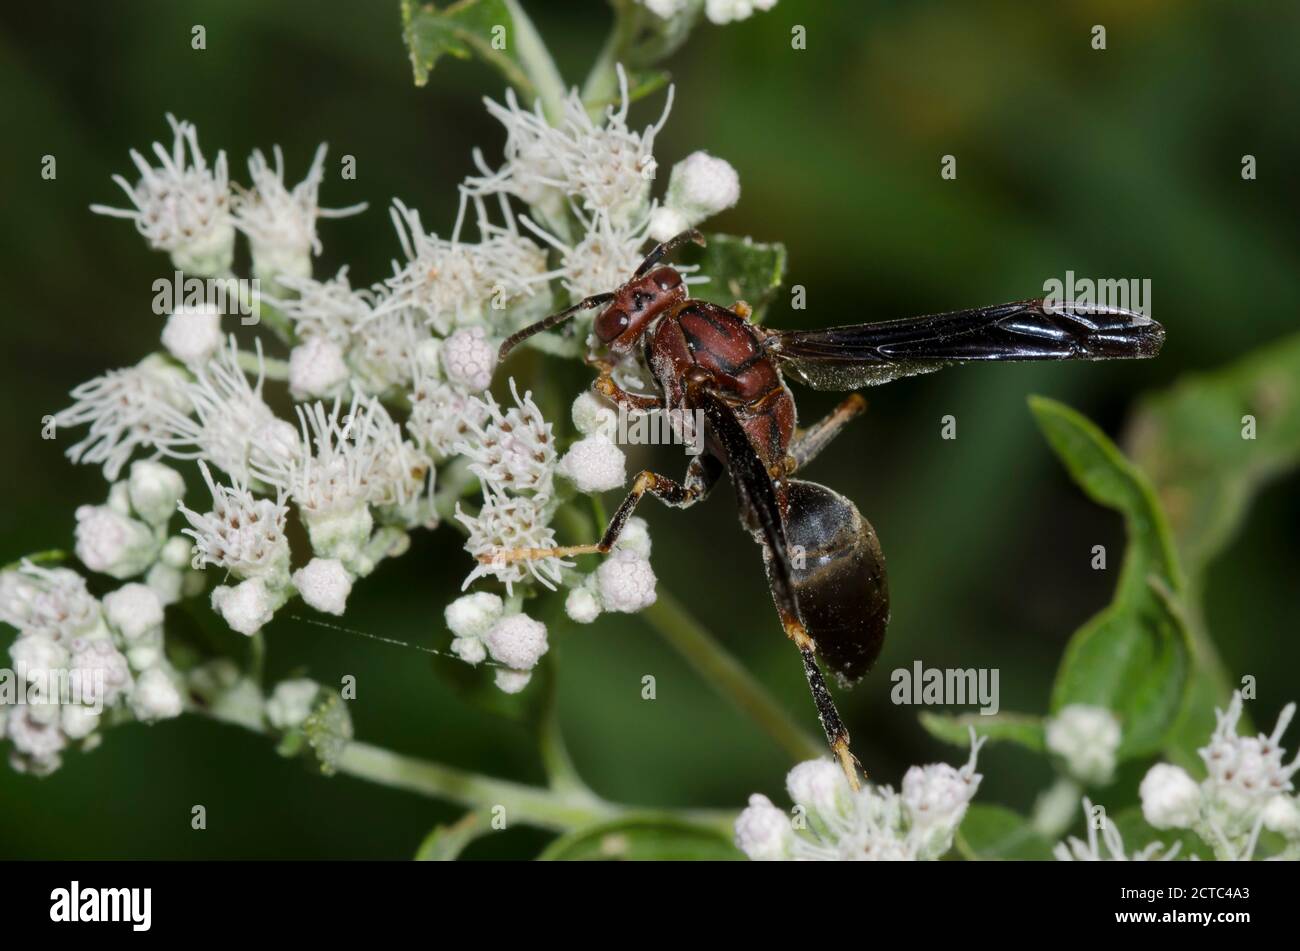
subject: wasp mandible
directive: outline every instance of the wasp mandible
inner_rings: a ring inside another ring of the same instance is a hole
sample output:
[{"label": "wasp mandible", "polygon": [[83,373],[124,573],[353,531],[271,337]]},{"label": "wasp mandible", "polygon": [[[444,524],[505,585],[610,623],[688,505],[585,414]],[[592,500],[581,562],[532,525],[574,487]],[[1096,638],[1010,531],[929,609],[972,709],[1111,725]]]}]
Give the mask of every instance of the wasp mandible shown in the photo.
[{"label": "wasp mandible", "polygon": [[[600,371],[593,389],[631,412],[671,408],[703,412],[705,450],[693,459],[681,481],[647,470],[639,473],[598,543],[543,549],[511,549],[481,556],[508,561],[609,552],[641,498],[648,493],[670,506],[686,509],[705,498],[724,473],[730,474],[738,498],[741,523],[761,545],[770,589],[784,632],[797,648],[829,747],[856,790],[860,765],[849,747],[849,736],[818,665],[821,661],[845,687],[854,685],[869,671],[881,651],[890,613],[884,557],[875,531],[850,500],[823,485],[794,478],[867,404],[854,392],[821,421],[801,429],[784,373],[815,389],[849,391],[969,361],[1106,360],[1154,357],[1163,345],[1164,327],[1145,315],[1121,308],[1035,299],[921,317],[816,330],[773,330],[750,323],[751,308],[739,301],[731,309],[690,297],[681,271],[662,262],[672,251],[687,243],[705,244],[702,235],[692,229],[654,247],[627,282],[611,292],[593,295],[514,334],[500,346],[501,360],[521,341],[598,307],[588,362]],[[628,393],[614,379],[614,370],[625,361],[640,359],[655,382],[657,394]]]}]

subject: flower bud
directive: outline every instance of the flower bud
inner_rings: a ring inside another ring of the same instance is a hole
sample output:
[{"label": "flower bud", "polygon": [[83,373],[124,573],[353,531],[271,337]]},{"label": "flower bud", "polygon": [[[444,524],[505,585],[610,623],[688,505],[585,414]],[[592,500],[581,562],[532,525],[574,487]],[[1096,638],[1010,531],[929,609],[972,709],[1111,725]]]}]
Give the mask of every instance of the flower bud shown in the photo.
[{"label": "flower bud", "polygon": [[319,611],[335,615],[343,615],[352,586],[352,577],[338,559],[313,558],[306,566],[293,573],[293,583],[307,605]]},{"label": "flower bud", "polygon": [[1176,766],[1162,763],[1152,766],[1140,784],[1139,790],[1144,818],[1154,829],[1188,828],[1200,818],[1202,798],[1199,786],[1186,771]]},{"label": "flower bud", "polygon": [[127,485],[129,501],[132,509],[139,518],[153,526],[165,525],[176,511],[178,501],[183,498],[185,490],[184,480],[178,472],[163,464],[151,461],[137,461],[132,464]]},{"label": "flower bud", "polygon": [[76,511],[76,555],[90,569],[121,580],[143,573],[157,557],[159,545],[149,527],[143,523],[123,515],[109,507],[82,505]]}]

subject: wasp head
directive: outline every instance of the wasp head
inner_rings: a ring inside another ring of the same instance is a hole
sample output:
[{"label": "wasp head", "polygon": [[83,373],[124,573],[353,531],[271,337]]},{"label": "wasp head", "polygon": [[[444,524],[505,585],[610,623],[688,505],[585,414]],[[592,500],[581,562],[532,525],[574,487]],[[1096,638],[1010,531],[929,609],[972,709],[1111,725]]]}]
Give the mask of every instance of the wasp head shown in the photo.
[{"label": "wasp head", "polygon": [[597,317],[594,323],[594,330],[598,339],[616,353],[626,353],[632,350],[654,319],[674,304],[686,299],[686,286],[679,272],[671,266],[660,266],[624,284],[614,292],[613,299]]}]

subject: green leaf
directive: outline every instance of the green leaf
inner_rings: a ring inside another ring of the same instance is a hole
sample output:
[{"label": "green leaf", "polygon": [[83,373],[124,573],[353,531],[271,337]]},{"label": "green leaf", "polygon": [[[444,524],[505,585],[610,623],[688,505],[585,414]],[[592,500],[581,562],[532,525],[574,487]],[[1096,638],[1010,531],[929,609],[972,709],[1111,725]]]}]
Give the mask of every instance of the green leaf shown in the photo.
[{"label": "green leaf", "polygon": [[[1135,461],[1150,475],[1166,511],[1184,565],[1193,578],[1236,536],[1253,495],[1269,480],[1300,465],[1300,334],[1273,344],[1222,370],[1189,376],[1169,390],[1142,402],[1132,427],[1132,450]],[[1255,418],[1255,439],[1243,438],[1244,416]]]},{"label": "green leaf", "polygon": [[644,814],[598,823],[566,834],[557,839],[539,856],[539,860],[553,861],[560,860],[738,860],[744,857],[721,830],[694,824],[668,815]]},{"label": "green leaf", "polygon": [[1028,819],[1004,807],[986,804],[975,803],[970,805],[955,838],[955,845],[961,855],[970,860],[994,860],[1001,859],[1046,860],[1052,858],[1051,846],[1032,826]]},{"label": "green leaf", "polygon": [[[422,86],[427,83],[429,73],[444,54],[465,60],[476,55],[500,71],[513,86],[526,93],[530,100],[537,92],[517,54],[518,44],[514,43],[515,25],[505,0],[462,0],[439,10],[432,4],[417,5],[413,0],[402,0],[403,33],[413,68],[415,85]],[[494,48],[494,32],[505,37],[504,49]]]},{"label": "green leaf", "polygon": [[753,307],[753,322],[760,322],[765,309],[783,283],[787,260],[786,247],[779,243],[758,243],[749,238],[718,234],[707,235],[707,246],[701,251],[697,251],[688,258],[689,262],[700,265],[700,273],[711,278],[708,282],[693,285],[691,291],[694,296],[728,307],[741,300]]},{"label": "green leaf", "polygon": [[1178,595],[1182,588],[1182,578],[1164,514],[1145,475],[1133,465],[1093,423],[1061,403],[1033,396],[1029,403],[1045,436],[1074,479],[1093,500],[1123,513],[1129,541],[1112,603],[1073,635],[1060,665],[1052,697],[1053,712],[1075,702],[1108,708],[1116,714],[1124,730],[1119,753],[1121,760],[1158,752],[1178,717],[1188,684],[1191,658],[1188,629]]},{"label": "green leaf", "polygon": [[436,826],[423,840],[414,857],[416,861],[454,861],[469,844],[489,829],[489,825],[480,813],[470,812],[453,824]]},{"label": "green leaf", "polygon": [[972,726],[977,734],[993,742],[1005,741],[1015,743],[1036,752],[1042,752],[1044,748],[1043,725],[1042,718],[1029,714],[1008,713],[986,716],[975,713],[955,715],[922,712],[919,718],[922,726],[933,736],[945,742],[961,747],[969,747],[969,730]]}]

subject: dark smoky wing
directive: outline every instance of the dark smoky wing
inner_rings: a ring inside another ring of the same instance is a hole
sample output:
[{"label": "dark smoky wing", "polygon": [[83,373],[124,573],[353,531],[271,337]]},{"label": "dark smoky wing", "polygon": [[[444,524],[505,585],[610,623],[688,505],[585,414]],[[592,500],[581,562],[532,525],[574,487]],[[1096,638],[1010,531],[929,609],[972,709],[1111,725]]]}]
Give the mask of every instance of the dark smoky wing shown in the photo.
[{"label": "dark smoky wing", "polygon": [[913,318],[808,331],[774,331],[765,338],[769,353],[797,378],[817,389],[857,389],[967,361],[1097,360],[1146,358],[1158,354],[1164,338],[1164,327],[1147,316],[1127,309],[1071,302],[1054,303],[1038,299]]},{"label": "dark smoky wing", "polygon": [[791,580],[792,572],[785,532],[775,487],[764,463],[752,444],[730,405],[710,389],[696,394],[696,401],[703,411],[710,434],[722,447],[727,455],[727,463],[742,508],[749,512],[760,529],[772,557],[772,584],[777,602],[792,605],[796,603]]}]

